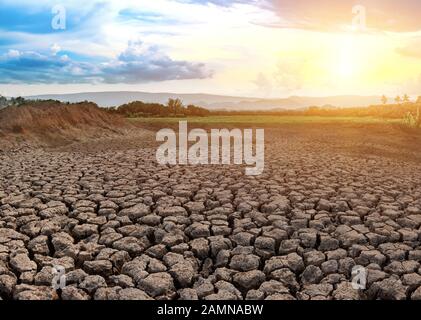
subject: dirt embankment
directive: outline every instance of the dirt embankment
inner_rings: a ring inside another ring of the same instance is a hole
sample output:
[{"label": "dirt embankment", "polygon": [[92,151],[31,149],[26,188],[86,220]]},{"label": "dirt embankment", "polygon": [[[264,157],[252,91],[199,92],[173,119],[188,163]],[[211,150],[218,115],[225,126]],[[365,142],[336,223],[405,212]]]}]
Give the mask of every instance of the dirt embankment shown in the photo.
[{"label": "dirt embankment", "polygon": [[76,141],[82,141],[94,138],[100,138],[123,134],[131,127],[126,120],[116,115],[112,115],[108,113],[94,104],[89,103],[67,104],[63,104],[56,102],[39,102],[41,103],[23,105],[18,107],[10,107],[0,110],[0,145],[5,147],[25,144],[34,145],[45,145],[54,146],[61,145]]}]

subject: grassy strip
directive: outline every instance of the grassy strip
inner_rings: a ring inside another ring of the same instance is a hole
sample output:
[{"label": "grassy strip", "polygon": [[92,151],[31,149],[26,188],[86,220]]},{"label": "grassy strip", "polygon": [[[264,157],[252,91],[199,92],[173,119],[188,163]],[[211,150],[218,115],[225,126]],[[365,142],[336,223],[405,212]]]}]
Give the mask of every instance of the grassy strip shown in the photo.
[{"label": "grassy strip", "polygon": [[208,124],[233,124],[237,123],[242,124],[300,124],[323,123],[345,123],[368,124],[402,123],[402,119],[386,119],[371,117],[334,117],[312,116],[271,116],[267,115],[255,116],[246,116],[240,115],[238,116],[219,116],[197,117],[182,118],[170,117],[154,118],[156,117],[146,118],[131,118],[129,121],[145,123],[177,123],[180,121],[188,121],[189,123]]}]

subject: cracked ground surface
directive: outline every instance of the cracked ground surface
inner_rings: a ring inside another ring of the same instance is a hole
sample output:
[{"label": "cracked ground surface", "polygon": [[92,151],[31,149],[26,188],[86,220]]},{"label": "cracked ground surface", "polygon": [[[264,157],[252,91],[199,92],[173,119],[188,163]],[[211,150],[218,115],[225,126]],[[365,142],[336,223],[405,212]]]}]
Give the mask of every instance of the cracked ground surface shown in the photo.
[{"label": "cracked ground surface", "polygon": [[[275,300],[340,299],[421,299],[421,203],[420,138],[418,134],[404,132],[397,128],[350,125],[325,125],[301,127],[292,125],[279,128],[266,128],[265,173],[256,177],[246,177],[242,166],[161,166],[156,164],[154,132],[146,132],[140,136],[81,143],[54,149],[26,148],[0,153],[0,299],[157,299],[162,300],[185,299]],[[354,290],[351,285],[353,267],[359,265],[367,269],[367,290]],[[63,266],[66,272],[66,287],[56,291],[51,286],[54,266]]]}]

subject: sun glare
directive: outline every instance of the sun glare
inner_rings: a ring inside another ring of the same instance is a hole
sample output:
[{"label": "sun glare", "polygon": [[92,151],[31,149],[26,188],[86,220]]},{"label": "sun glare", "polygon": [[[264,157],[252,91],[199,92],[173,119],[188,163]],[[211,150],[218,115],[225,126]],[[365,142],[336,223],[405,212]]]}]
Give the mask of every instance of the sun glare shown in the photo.
[{"label": "sun glare", "polygon": [[350,80],[352,78],[358,75],[358,73],[361,63],[361,57],[360,48],[357,42],[352,35],[348,35],[336,42],[335,45],[337,54],[335,58],[332,63],[332,69],[333,73],[342,78]]}]

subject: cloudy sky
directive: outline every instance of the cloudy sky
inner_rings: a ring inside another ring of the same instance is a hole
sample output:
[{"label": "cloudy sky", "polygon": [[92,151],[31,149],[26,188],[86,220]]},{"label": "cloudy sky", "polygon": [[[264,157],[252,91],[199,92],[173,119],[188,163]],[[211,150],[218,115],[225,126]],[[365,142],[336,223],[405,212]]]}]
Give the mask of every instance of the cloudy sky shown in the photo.
[{"label": "cloudy sky", "polygon": [[36,94],[118,90],[189,93],[205,93],[267,97],[281,97],[295,95],[315,96],[349,94],[400,94],[421,95],[421,1],[417,0],[261,0],[75,0],[71,1],[47,0],[0,0],[0,94],[11,96]]}]

